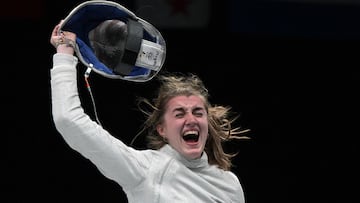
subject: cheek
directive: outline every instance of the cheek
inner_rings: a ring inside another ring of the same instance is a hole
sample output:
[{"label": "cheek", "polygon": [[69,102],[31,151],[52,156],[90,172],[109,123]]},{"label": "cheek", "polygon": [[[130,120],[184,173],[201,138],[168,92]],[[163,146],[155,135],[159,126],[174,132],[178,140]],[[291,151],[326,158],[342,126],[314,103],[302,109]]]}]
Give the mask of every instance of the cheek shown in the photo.
[{"label": "cheek", "polygon": [[209,125],[209,121],[207,117],[203,119],[202,122],[203,125],[208,126]]},{"label": "cheek", "polygon": [[209,125],[208,120],[204,119],[200,124],[203,131],[207,133],[208,135]]},{"label": "cheek", "polygon": [[160,135],[165,136],[168,134],[172,134],[172,131],[177,131],[180,127],[181,129],[182,123],[179,119],[175,119],[167,117],[167,118],[164,119],[164,122],[160,125],[158,125],[157,130]]}]

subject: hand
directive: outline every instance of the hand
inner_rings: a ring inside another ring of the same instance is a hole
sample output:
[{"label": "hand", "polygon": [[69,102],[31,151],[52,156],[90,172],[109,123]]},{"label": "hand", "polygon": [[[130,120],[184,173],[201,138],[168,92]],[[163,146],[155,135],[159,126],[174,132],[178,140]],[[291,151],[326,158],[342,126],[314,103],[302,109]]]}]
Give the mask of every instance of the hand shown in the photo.
[{"label": "hand", "polygon": [[61,25],[63,22],[63,20],[61,20],[61,22],[55,26],[52,32],[50,40],[50,42],[56,49],[58,54],[59,53],[65,53],[73,55],[74,53],[75,42],[76,38],[76,34],[66,31],[61,31],[60,29]]}]

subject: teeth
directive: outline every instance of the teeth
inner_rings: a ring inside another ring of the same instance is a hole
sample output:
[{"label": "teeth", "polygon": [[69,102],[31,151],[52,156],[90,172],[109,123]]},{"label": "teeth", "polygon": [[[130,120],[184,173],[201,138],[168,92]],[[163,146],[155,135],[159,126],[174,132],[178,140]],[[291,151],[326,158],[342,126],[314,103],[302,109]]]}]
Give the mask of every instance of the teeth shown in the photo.
[{"label": "teeth", "polygon": [[198,135],[198,132],[196,131],[188,131],[184,133],[184,136],[192,134],[193,135]]}]

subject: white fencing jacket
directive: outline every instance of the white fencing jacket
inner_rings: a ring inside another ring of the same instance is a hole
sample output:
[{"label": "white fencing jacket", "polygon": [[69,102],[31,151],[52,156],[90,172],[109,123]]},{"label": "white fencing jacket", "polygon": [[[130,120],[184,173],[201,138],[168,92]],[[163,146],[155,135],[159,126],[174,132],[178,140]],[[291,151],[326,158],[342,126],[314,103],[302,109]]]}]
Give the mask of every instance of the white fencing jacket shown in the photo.
[{"label": "white fencing jacket", "polygon": [[169,145],[166,145],[159,150],[138,150],[126,145],[121,141],[110,134],[87,115],[81,105],[78,93],[76,68],[78,61],[77,57],[71,55],[56,53],[53,57],[53,66],[51,74],[52,112],[54,121],[56,128],[69,146],[91,161],[99,170],[106,177],[118,183],[126,194],[130,203],[216,203],[245,203],[244,194],[239,180],[234,173],[220,169],[215,165],[209,165],[206,153],[199,159],[195,160],[187,160]]}]

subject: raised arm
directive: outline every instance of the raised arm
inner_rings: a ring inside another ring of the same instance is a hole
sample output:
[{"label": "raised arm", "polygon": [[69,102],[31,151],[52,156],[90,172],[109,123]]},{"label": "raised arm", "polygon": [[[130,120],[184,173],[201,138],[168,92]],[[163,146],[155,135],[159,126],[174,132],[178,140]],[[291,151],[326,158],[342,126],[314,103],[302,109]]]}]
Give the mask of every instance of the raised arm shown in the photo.
[{"label": "raised arm", "polygon": [[107,177],[117,182],[123,187],[131,187],[139,183],[145,176],[149,160],[146,157],[142,152],[129,147],[122,142],[111,135],[87,115],[82,107],[78,92],[77,81],[77,68],[78,59],[74,54],[74,50],[70,41],[74,42],[76,37],[73,33],[65,32],[59,32],[59,24],[54,29],[51,36],[50,43],[55,47],[57,52],[53,56],[53,66],[51,70],[51,79],[52,113],[54,123],[58,132],[62,135],[66,142],[73,149],[77,151],[96,165],[99,170]]}]

